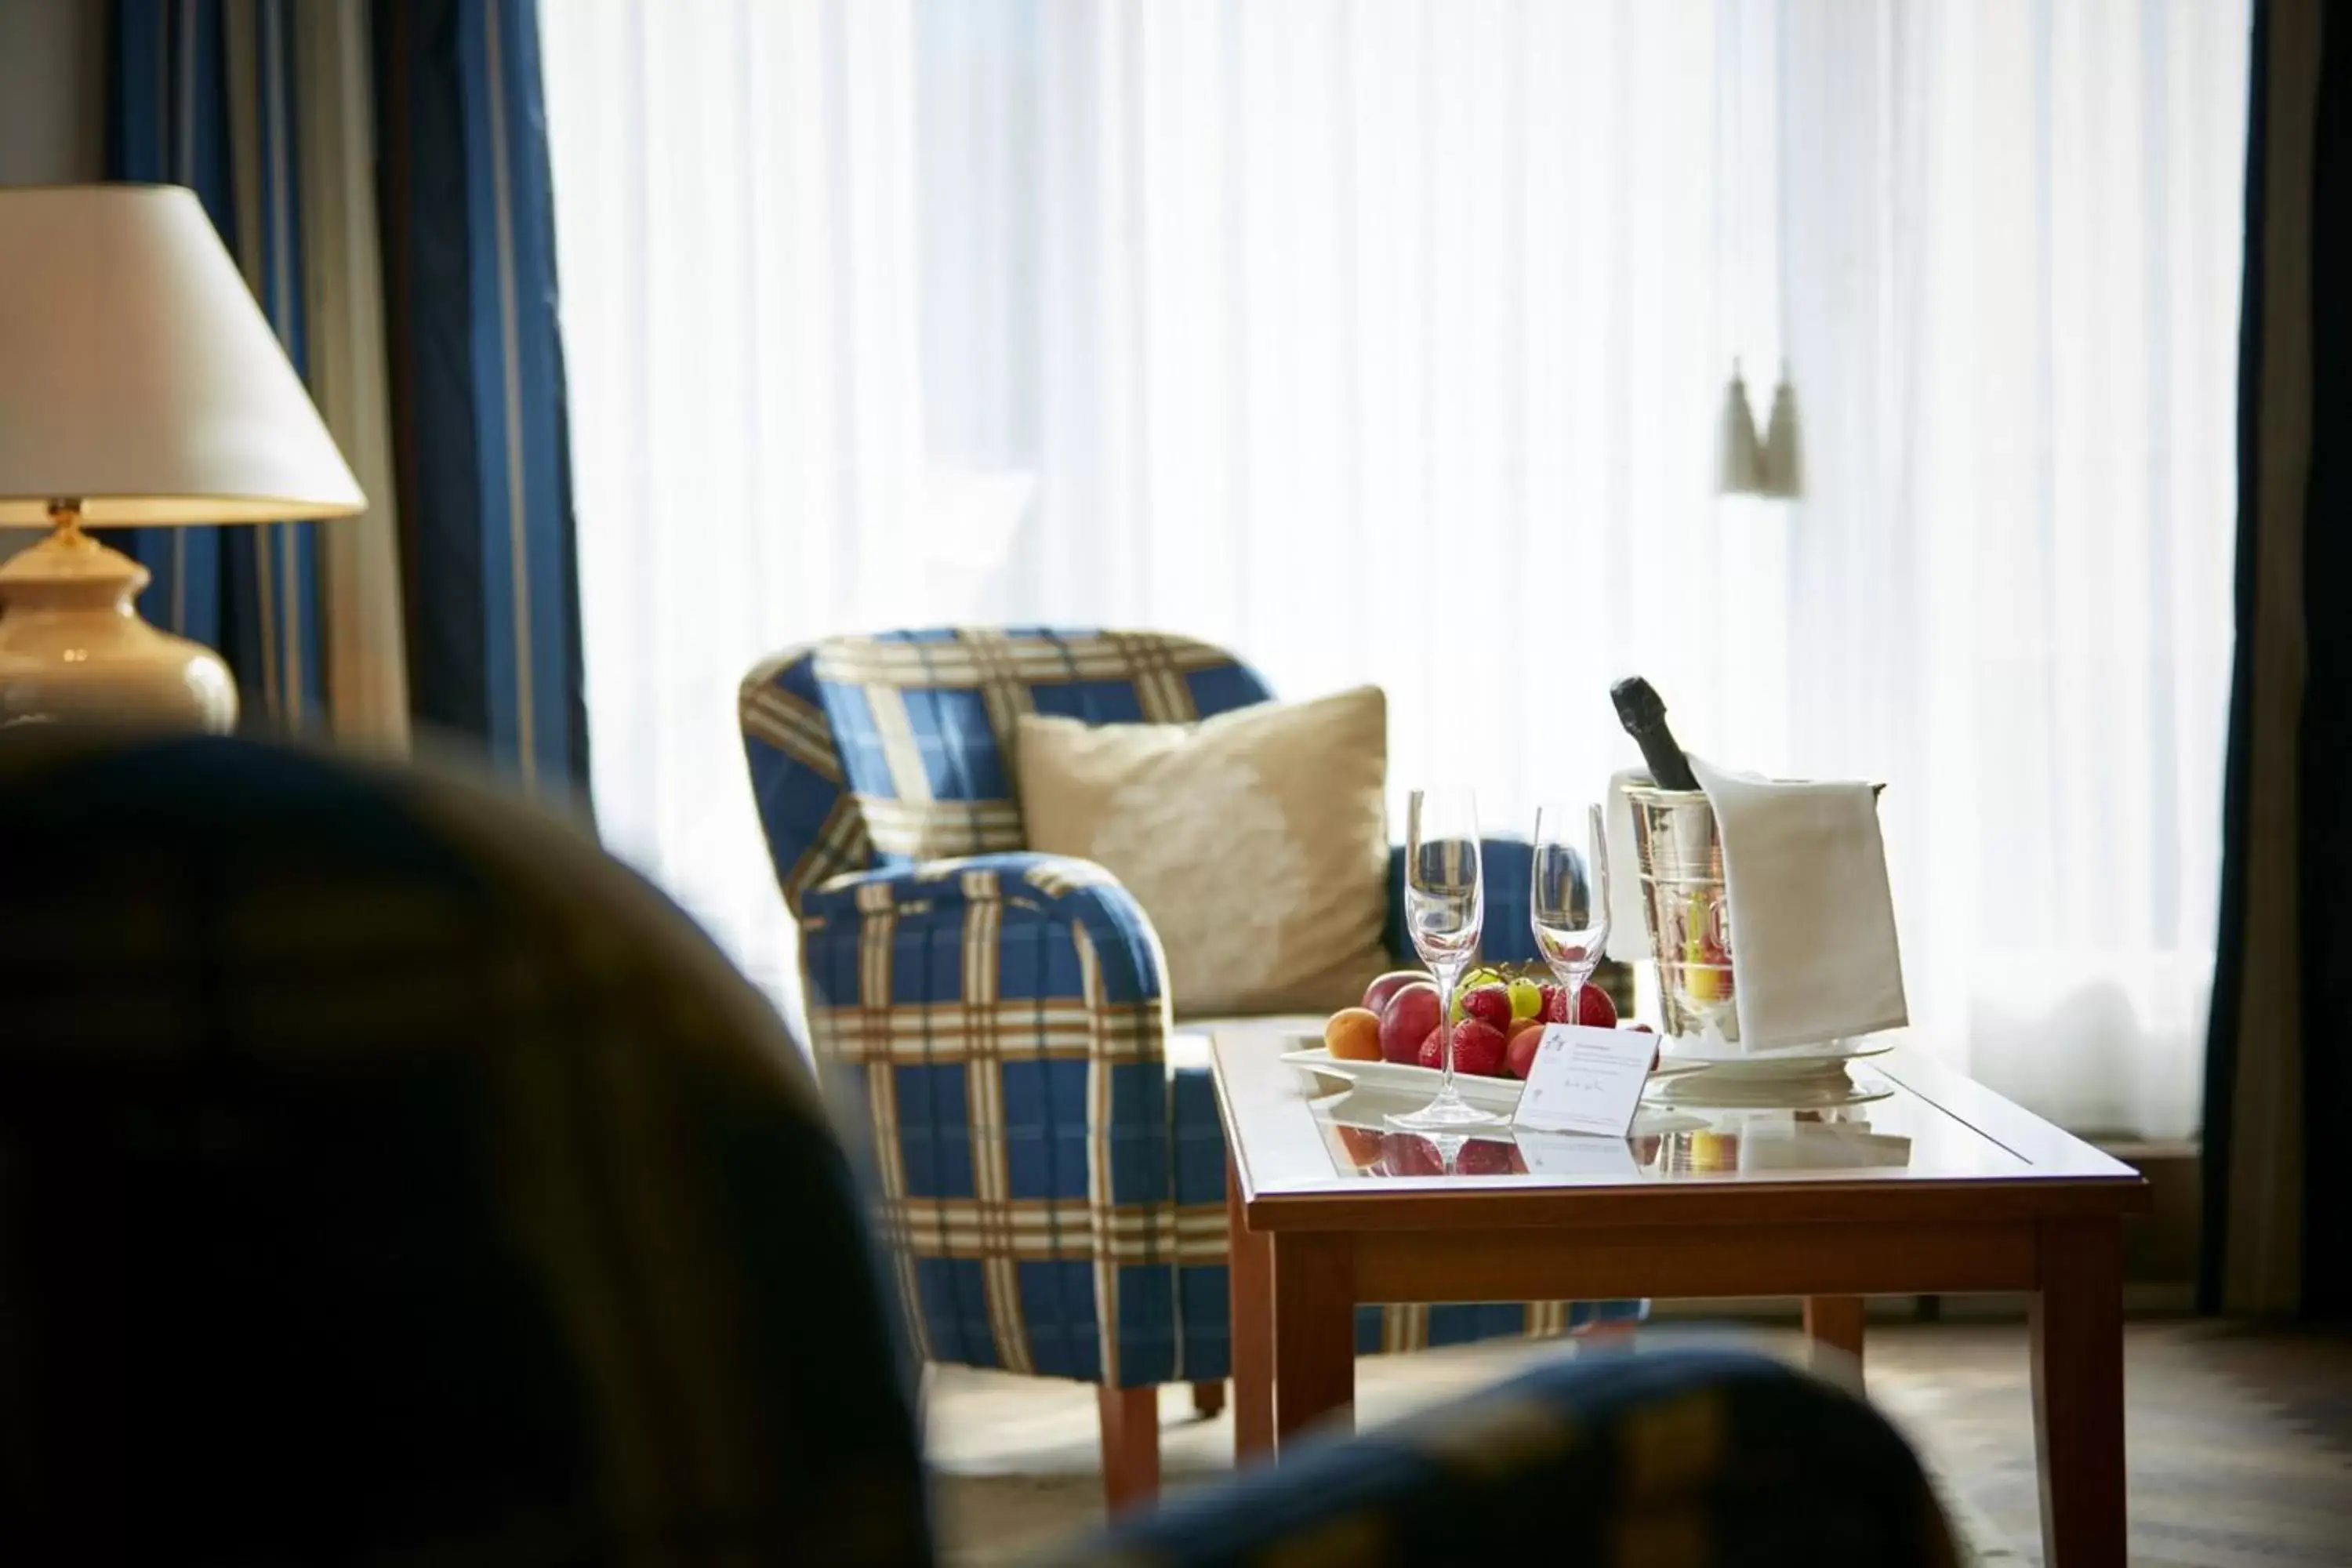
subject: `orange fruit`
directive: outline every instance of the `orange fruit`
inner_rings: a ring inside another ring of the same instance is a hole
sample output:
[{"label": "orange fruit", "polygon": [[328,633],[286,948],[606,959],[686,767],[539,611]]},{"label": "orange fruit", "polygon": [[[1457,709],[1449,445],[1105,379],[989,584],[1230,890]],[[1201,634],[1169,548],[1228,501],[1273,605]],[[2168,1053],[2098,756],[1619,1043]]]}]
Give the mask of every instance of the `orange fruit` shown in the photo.
[{"label": "orange fruit", "polygon": [[1352,1007],[1332,1014],[1324,1029],[1324,1041],[1332,1059],[1376,1061],[1381,1058],[1380,1016],[1367,1008]]}]

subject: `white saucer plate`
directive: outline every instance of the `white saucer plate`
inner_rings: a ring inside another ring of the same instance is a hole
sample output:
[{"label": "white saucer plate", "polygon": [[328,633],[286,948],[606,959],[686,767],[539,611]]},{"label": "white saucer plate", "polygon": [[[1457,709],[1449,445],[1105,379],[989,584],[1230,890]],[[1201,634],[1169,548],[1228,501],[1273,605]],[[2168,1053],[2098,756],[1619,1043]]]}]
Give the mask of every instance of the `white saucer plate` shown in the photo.
[{"label": "white saucer plate", "polygon": [[1886,1054],[1894,1049],[1895,1042],[1884,1037],[1864,1037],[1759,1052],[1745,1051],[1736,1044],[1680,1037],[1668,1038],[1663,1045],[1663,1063],[1685,1069],[1703,1069],[1717,1078],[1738,1077],[1759,1079],[1811,1077],[1833,1072],[1846,1062]]},{"label": "white saucer plate", "polygon": [[1890,1098],[1895,1091],[1890,1081],[1868,1072],[1849,1075],[1841,1071],[1799,1078],[1730,1074],[1705,1071],[1654,1082],[1643,1097],[1645,1107],[1675,1110],[1741,1109],[1830,1110],[1866,1104]]}]

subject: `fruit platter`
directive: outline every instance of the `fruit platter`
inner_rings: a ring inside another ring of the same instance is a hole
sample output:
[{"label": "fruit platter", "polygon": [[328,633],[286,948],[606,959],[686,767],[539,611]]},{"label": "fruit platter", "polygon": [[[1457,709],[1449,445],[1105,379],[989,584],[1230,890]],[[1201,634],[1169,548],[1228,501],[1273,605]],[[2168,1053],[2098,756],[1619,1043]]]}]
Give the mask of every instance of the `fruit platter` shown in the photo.
[{"label": "fruit platter", "polygon": [[[1547,1024],[1570,1022],[1654,1033],[1647,1024],[1620,1021],[1609,994],[1596,984],[1580,987],[1578,1018],[1570,1019],[1567,988],[1546,979],[1490,965],[1465,973],[1448,1016],[1442,1017],[1438,988],[1423,971],[1397,971],[1381,975],[1369,986],[1360,1005],[1336,1011],[1326,1022],[1319,1040],[1298,1035],[1299,1047],[1285,1054],[1284,1061],[1355,1082],[1362,1088],[1407,1094],[1433,1092],[1442,1076],[1444,1045],[1453,1039],[1455,1090],[1473,1106],[1507,1111],[1516,1106]],[[1700,1064],[1662,1064],[1654,1050],[1652,1073],[1692,1070]]]}]

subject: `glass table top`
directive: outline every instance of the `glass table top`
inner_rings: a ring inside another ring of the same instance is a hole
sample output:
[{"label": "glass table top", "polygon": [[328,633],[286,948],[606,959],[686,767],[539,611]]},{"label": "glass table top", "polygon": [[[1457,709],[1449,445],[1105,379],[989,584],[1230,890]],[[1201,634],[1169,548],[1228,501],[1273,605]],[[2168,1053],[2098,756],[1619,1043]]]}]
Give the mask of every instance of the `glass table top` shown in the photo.
[{"label": "glass table top", "polygon": [[[1534,1180],[1674,1182],[1837,1177],[1922,1171],[1949,1175],[1986,1175],[2026,1171],[2026,1161],[1879,1074],[1857,1066],[1835,1077],[1836,1094],[1824,1094],[1822,1080],[1806,1081],[1789,1106],[1748,1103],[1772,1094],[1769,1087],[1742,1083],[1735,1106],[1708,1105],[1706,1093],[1679,1082],[1674,1101],[1661,1103],[1671,1079],[1654,1084],[1627,1138],[1620,1140],[1500,1126],[1459,1140],[1404,1132],[1386,1125],[1388,1117],[1416,1109],[1412,1100],[1391,1093],[1329,1088],[1330,1080],[1307,1072],[1301,1086],[1333,1176],[1350,1178],[1517,1176]],[[1803,1102],[1830,1099],[1854,1101],[1823,1107]]]},{"label": "glass table top", "polygon": [[1653,1078],[1629,1137],[1597,1138],[1494,1125],[1456,1138],[1405,1132],[1388,1125],[1389,1117],[1417,1109],[1428,1094],[1359,1085],[1333,1071],[1282,1061],[1283,1051],[1298,1043],[1277,1026],[1218,1029],[1210,1047],[1230,1142],[1250,1202],[1420,1193],[1613,1189],[1626,1195],[1700,1188],[1899,1187],[2138,1183],[2131,1169],[1935,1060],[1915,1043],[1820,1076],[1770,1082],[1705,1073]]}]

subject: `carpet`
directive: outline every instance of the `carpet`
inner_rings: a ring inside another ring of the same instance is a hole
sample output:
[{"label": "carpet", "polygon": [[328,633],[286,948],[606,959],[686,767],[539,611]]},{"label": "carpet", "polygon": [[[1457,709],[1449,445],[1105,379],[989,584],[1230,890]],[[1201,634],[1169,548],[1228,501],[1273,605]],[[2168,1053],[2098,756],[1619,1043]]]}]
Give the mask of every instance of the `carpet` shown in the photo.
[{"label": "carpet", "polygon": [[[2133,1324],[2126,1338],[2126,1374],[2132,1562],[2152,1568],[2352,1563],[2352,1341],[2256,1331],[2210,1321]],[[1872,1325],[1868,1346],[1868,1391],[1927,1457],[1958,1529],[1980,1568],[2041,1563],[2029,1370],[2021,1324]],[[928,1439],[943,1542],[950,1562],[975,1566],[1015,1562],[1097,1524],[1102,1509],[1092,1386],[941,1367],[929,1384]],[[1495,1380],[1532,1361],[1576,1349],[1521,1341],[1359,1362],[1359,1423],[1367,1426]],[[1231,1417],[1195,1418],[1185,1389],[1162,1390],[1163,1486],[1171,1490],[1213,1479],[1231,1464]],[[1641,1346],[1738,1342],[1794,1356],[1801,1347],[1791,1331],[1666,1326],[1643,1330]]]}]

